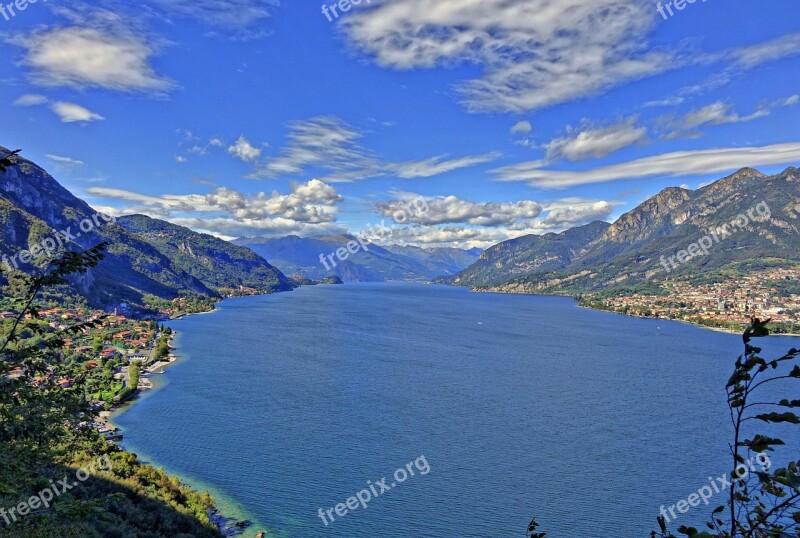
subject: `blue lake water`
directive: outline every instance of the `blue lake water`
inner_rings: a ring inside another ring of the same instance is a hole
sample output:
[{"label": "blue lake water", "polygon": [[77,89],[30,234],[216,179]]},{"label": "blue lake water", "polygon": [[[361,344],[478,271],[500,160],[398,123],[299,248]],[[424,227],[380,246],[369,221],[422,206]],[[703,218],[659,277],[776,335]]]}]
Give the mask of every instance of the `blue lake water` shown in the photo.
[{"label": "blue lake water", "polygon": [[[168,387],[151,393],[114,419],[125,431],[124,446],[238,504],[246,515],[281,537],[520,537],[534,515],[551,538],[645,538],[654,527],[660,506],[674,504],[729,470],[727,446],[731,431],[723,387],[741,350],[741,338],[673,322],[639,319],[581,309],[569,298],[475,294],[456,288],[410,284],[359,284],[302,288],[290,293],[224,301],[217,312],[173,322],[182,361],[167,371]],[[377,498],[326,526],[317,515],[387,477],[386,485],[396,481],[393,472],[423,455],[431,471],[424,477],[414,465],[415,475]],[[799,344],[796,338],[772,338],[759,342],[773,356]],[[711,510],[701,506],[678,518],[677,524],[703,524]],[[796,433],[788,439],[795,452],[800,443]]]}]

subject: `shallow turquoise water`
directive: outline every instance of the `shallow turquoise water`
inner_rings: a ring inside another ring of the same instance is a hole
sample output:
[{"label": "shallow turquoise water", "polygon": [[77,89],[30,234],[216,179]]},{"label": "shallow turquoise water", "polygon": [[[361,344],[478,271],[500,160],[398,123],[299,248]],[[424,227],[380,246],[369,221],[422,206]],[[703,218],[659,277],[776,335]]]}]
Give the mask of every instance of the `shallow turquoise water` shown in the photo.
[{"label": "shallow turquoise water", "polygon": [[[672,505],[728,470],[726,451],[730,430],[723,388],[742,343],[740,337],[707,331],[676,322],[636,319],[578,308],[569,298],[472,294],[461,289],[410,284],[362,284],[302,288],[291,293],[224,301],[216,313],[173,322],[184,361],[167,370],[168,387],[150,394],[115,419],[125,431],[125,447],[145,454],[171,470],[214,486],[281,537],[520,537],[534,514],[550,538],[648,537],[661,505]],[[385,478],[390,486],[394,471],[424,455],[431,471],[425,475],[412,465],[416,475],[360,507],[326,526],[317,515]],[[701,506],[678,518],[677,524],[702,524],[711,510]],[[797,344],[797,339],[774,338],[764,347],[775,354]],[[788,437],[796,452],[800,438]]]}]

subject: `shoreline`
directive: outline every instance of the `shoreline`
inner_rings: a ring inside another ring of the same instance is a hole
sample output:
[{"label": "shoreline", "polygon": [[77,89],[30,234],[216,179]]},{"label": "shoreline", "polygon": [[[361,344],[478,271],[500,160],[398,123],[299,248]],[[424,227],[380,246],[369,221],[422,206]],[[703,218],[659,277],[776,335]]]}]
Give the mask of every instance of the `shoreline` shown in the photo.
[{"label": "shoreline", "polygon": [[[510,292],[486,289],[487,290],[463,287],[473,293],[494,293],[506,295],[521,295],[571,298],[579,308],[595,311],[635,318],[676,322],[683,323],[697,328],[734,335],[742,335],[744,328],[740,331],[728,328],[710,326],[682,319],[674,319],[634,314],[627,314],[611,310],[582,305],[579,300],[570,294],[538,293]],[[800,337],[800,333],[771,333],[767,337]]]},{"label": "shoreline", "polygon": [[[698,328],[726,334],[737,335],[741,335],[744,331],[739,331],[729,328],[709,326],[682,319],[674,319],[634,314],[626,314],[609,310],[596,308],[589,306],[580,305],[579,301],[575,300],[578,307],[597,312],[604,312],[612,314],[641,319],[655,320],[681,323]],[[771,333],[766,337],[800,337],[800,333]],[[555,296],[562,297],[557,295]]]},{"label": "shoreline", "polygon": [[[188,359],[179,354],[173,342],[180,332],[170,327],[172,331],[168,343],[169,350],[168,361],[159,361],[151,365],[143,371],[136,390],[127,398],[111,407],[106,417],[97,419],[106,428],[111,428],[112,433],[123,431],[114,421],[115,418],[126,412],[142,398],[165,387],[166,383],[162,381],[152,382],[150,377],[154,375],[166,375],[167,368]],[[231,538],[246,538],[248,534],[257,538],[268,535],[268,530],[253,531],[256,522],[246,519],[239,519],[225,515],[224,509],[231,507],[225,505],[237,505],[236,501],[218,493],[212,496],[214,503],[208,513],[209,520],[223,536]],[[203,485],[198,486],[199,482],[178,472],[166,471],[171,475],[176,476],[182,483],[198,492],[205,490],[209,495],[214,488]],[[213,309],[205,312],[186,313],[167,320],[163,323],[183,320],[189,316],[212,314],[219,310],[216,302]],[[124,448],[115,441],[119,449],[130,454],[135,453]],[[152,458],[146,463],[152,466],[157,466],[157,462]],[[239,515],[246,515],[242,508]],[[143,387],[143,381],[147,383]]]}]

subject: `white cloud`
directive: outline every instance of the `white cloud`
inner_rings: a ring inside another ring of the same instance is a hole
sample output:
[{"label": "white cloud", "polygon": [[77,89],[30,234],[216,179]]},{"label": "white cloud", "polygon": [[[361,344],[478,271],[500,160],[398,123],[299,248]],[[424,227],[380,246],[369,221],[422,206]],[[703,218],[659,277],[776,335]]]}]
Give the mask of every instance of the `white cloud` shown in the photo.
[{"label": "white cloud", "polygon": [[702,93],[725,85],[735,78],[764,64],[800,54],[800,32],[789,34],[753,45],[707,54],[700,54],[693,57],[690,62],[699,65],[711,65],[717,63],[723,64],[722,68],[714,69],[714,74],[699,84],[692,85],[681,89],[676,93],[683,95]]},{"label": "white cloud", "polygon": [[527,121],[521,121],[512,126],[510,131],[514,134],[527,134],[531,132],[533,128],[531,122]]},{"label": "white cloud", "polygon": [[538,226],[558,232],[598,220],[605,220],[609,218],[617,202],[594,200],[588,200],[580,198],[565,198],[546,205],[547,215]]},{"label": "white cloud", "polygon": [[732,105],[719,101],[691,111],[680,117],[670,116],[663,116],[656,121],[674,131],[664,134],[663,139],[670,140],[684,136],[689,137],[695,137],[699,135],[694,129],[702,127],[736,123],[744,123],[770,115],[771,111],[769,107],[763,106],[751,114],[744,116],[732,111]]},{"label": "white cloud", "polygon": [[155,51],[143,38],[128,31],[120,30],[118,23],[113,30],[87,27],[64,27],[35,32],[25,37],[19,37],[13,41],[27,50],[23,64],[31,69],[33,82],[42,86],[95,87],[116,90],[167,90],[173,85],[156,75],[149,62]]},{"label": "white cloud", "polygon": [[235,236],[283,231],[287,233],[324,233],[337,228],[332,224],[336,221],[337,205],[344,200],[333,187],[318,180],[312,180],[306,183],[293,183],[289,194],[267,193],[246,194],[237,190],[219,186],[209,194],[172,195],[168,194],[153,196],[115,188],[96,187],[88,188],[86,192],[93,197],[115,200],[132,204],[117,210],[115,214],[130,214],[141,213],[179,223],[191,223],[191,228],[210,230],[223,235]]},{"label": "white cloud", "polygon": [[59,164],[70,166],[81,166],[85,164],[84,162],[70,157],[61,156],[52,154],[47,154],[46,157],[51,160]]},{"label": "white cloud", "polygon": [[175,14],[192,18],[201,23],[228,31],[224,35],[230,35],[230,29],[238,32],[234,37],[249,38],[265,35],[263,31],[254,28],[272,15],[273,10],[279,5],[279,0],[149,0],[150,3],[160,8],[167,14]]},{"label": "white cloud", "polygon": [[548,233],[556,233],[597,220],[607,220],[617,202],[611,202],[573,198],[568,198],[544,204],[549,214],[545,218],[523,219],[508,227],[472,227],[468,225],[448,225],[444,226],[428,225],[399,226],[387,224],[393,232],[380,241],[380,235],[366,232],[368,237],[373,238],[380,244],[406,244],[431,247],[438,246],[460,248],[486,248],[501,242],[527,235],[540,235]]},{"label": "white cloud", "polygon": [[797,105],[800,101],[800,94],[795,94],[790,97],[786,98],[782,103],[783,106],[792,106]]},{"label": "white cloud", "polygon": [[528,200],[523,200],[516,202],[486,202],[478,203],[460,199],[454,195],[426,200],[428,207],[426,211],[406,210],[408,200],[396,200],[379,204],[378,208],[383,216],[390,217],[400,213],[405,214],[410,222],[426,225],[449,224],[460,223],[487,227],[510,226],[516,223],[521,219],[530,219],[538,217],[543,212],[543,207],[540,203]]},{"label": "white cloud", "polygon": [[571,101],[606,90],[614,86],[668,70],[675,64],[672,53],[647,51],[647,37],[655,22],[652,6],[639,0],[608,0],[601,5],[591,0],[472,0],[451,1],[432,0],[382,0],[369,9],[351,13],[341,21],[342,31],[355,47],[384,67],[403,70],[457,64],[475,64],[483,67],[483,76],[460,85],[457,89],[466,108],[474,112],[516,112],[532,110]]},{"label": "white cloud", "polygon": [[775,39],[739,49],[732,52],[731,55],[736,59],[737,63],[746,68],[752,68],[768,62],[775,61],[787,57],[800,54],[800,33],[795,33],[786,35]]},{"label": "white cloud", "polygon": [[357,143],[363,135],[337,118],[324,116],[319,116],[307,120],[292,122],[289,127],[288,143],[279,156],[267,158],[253,174],[257,177],[274,177],[288,175],[297,175],[312,167],[322,168],[335,174],[329,181],[352,181],[374,176],[380,172],[380,162],[367,150]]},{"label": "white cloud", "polygon": [[189,160],[184,156],[180,156],[180,155],[175,157],[175,161],[178,163],[182,164],[187,162]]},{"label": "white cloud", "polygon": [[685,100],[685,98],[680,96],[671,96],[666,98],[658,100],[649,101],[644,104],[642,108],[661,107],[667,107],[676,106],[683,103]]},{"label": "white cloud", "polygon": [[28,94],[18,97],[13,103],[14,106],[25,107],[37,106],[45,104],[48,102],[48,98],[44,96],[36,94]]},{"label": "white cloud", "polygon": [[394,162],[381,159],[360,143],[363,133],[335,117],[321,116],[290,124],[288,142],[278,156],[265,158],[257,167],[251,177],[276,177],[301,174],[312,168],[323,170],[330,174],[323,179],[329,182],[350,182],[379,177],[394,176],[405,179],[429,177],[490,162],[498,158],[501,154],[495,153],[460,157],[438,156],[416,161]]},{"label": "white cloud", "polygon": [[240,136],[238,140],[228,148],[228,153],[243,161],[248,162],[253,162],[259,158],[261,154],[261,150],[252,145],[244,136]]},{"label": "white cloud", "polygon": [[567,135],[553,140],[546,145],[547,157],[550,161],[565,158],[571,161],[583,161],[591,158],[600,159],[632,145],[643,144],[648,141],[647,128],[635,126],[638,118],[634,116],[616,124],[604,127],[596,127],[588,125],[576,129],[570,128]]},{"label": "white cloud", "polygon": [[520,181],[539,188],[565,188],[578,185],[593,184],[619,180],[645,178],[657,176],[687,176],[731,172],[744,167],[751,167],[800,163],[800,142],[794,142],[760,147],[739,147],[677,152],[662,154],[623,163],[581,171],[559,171],[545,169],[542,161],[532,161],[493,170],[499,181]]},{"label": "white cloud", "polygon": [[388,168],[400,178],[406,179],[426,177],[430,177],[456,170],[490,162],[495,160],[501,156],[498,152],[487,153],[487,154],[450,159],[445,156],[434,157],[420,161],[413,161],[390,164]]},{"label": "white cloud", "polygon": [[95,113],[80,105],[61,101],[52,104],[51,108],[59,117],[62,122],[67,123],[100,121],[106,119],[99,114]]},{"label": "white cloud", "polygon": [[248,219],[242,220],[236,220],[229,218],[220,218],[204,219],[189,217],[169,217],[169,222],[196,230],[205,230],[224,237],[243,237],[247,236],[270,237],[282,237],[288,235],[310,236],[317,235],[326,235],[345,234],[347,230],[333,223],[317,224],[311,224],[282,218],[253,220]]},{"label": "white cloud", "polygon": [[[409,193],[398,193],[398,199],[377,205],[381,216],[386,217],[392,233],[379,242],[383,244],[399,243],[404,244],[449,246],[462,248],[483,247],[524,235],[559,232],[597,220],[606,220],[620,202],[588,199],[573,197],[544,202],[525,200],[514,202],[473,202],[460,199],[453,195],[425,199],[427,207],[419,203],[420,195]],[[397,215],[403,215],[401,222],[396,219]],[[399,226],[398,222],[412,226]]]}]

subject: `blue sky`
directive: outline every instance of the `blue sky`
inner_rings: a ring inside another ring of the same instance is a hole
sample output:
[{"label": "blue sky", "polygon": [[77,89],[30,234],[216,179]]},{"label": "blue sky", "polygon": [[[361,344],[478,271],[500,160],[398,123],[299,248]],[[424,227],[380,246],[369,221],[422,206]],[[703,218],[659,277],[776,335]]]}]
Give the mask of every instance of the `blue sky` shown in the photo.
[{"label": "blue sky", "polygon": [[318,2],[280,2],[269,0],[142,0],[136,5],[112,1],[42,0],[0,20],[0,102],[0,145],[24,148],[24,155],[42,164],[64,185],[98,209],[117,214],[144,213],[224,237],[302,235],[354,232],[391,217],[400,204],[424,195],[428,208],[394,230],[390,241],[430,246],[484,247],[518,235],[559,231],[599,219],[612,220],[668,186],[695,188],[749,165],[769,174],[800,163],[800,13],[794,0],[707,0],[685,5],[665,20],[655,2],[635,0],[366,0],[329,21]]}]

